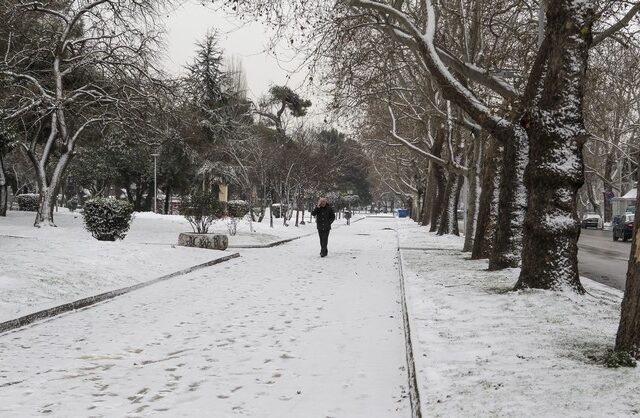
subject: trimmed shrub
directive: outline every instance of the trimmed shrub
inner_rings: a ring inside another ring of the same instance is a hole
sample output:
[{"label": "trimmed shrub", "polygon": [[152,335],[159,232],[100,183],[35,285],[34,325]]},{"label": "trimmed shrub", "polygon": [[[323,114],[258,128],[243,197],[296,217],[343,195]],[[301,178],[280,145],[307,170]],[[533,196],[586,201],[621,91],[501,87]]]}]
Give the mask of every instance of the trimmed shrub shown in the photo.
[{"label": "trimmed shrub", "polygon": [[232,218],[244,218],[248,214],[249,210],[249,206],[248,202],[241,200],[232,200],[227,202],[227,208],[228,216]]},{"label": "trimmed shrub", "polygon": [[14,197],[18,204],[20,211],[38,211],[40,197],[39,194],[20,194]]},{"label": "trimmed shrub", "polygon": [[79,205],[78,201],[79,200],[75,197],[72,198],[67,200],[66,205],[67,208],[72,212],[73,212],[77,209]]},{"label": "trimmed shrub", "polygon": [[111,198],[95,198],[87,201],[83,207],[84,211],[83,215],[85,227],[92,235],[95,238],[102,241],[114,241],[117,239],[124,239],[127,232],[133,219],[133,207],[129,202],[118,200]]},{"label": "trimmed shrub", "polygon": [[206,234],[213,223],[225,216],[225,208],[223,204],[217,200],[217,195],[210,192],[195,192],[187,197],[183,197],[183,205],[181,209],[183,216],[187,219],[191,226],[194,233]]}]

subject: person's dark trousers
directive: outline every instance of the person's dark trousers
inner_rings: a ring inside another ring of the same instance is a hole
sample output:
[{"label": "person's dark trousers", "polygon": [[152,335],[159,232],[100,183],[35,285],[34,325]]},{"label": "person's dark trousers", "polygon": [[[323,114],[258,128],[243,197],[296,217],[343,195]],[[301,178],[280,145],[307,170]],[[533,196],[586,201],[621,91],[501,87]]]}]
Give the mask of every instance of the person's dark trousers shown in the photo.
[{"label": "person's dark trousers", "polygon": [[331,230],[324,230],[326,231],[318,230],[319,238],[320,238],[321,252],[321,256],[325,257],[328,253],[327,246],[328,242],[328,238],[330,231]]}]

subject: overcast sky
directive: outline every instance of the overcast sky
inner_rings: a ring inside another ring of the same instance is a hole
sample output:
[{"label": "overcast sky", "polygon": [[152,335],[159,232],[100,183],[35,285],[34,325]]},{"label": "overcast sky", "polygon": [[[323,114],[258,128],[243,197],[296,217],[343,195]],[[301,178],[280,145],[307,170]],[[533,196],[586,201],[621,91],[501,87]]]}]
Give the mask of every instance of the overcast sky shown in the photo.
[{"label": "overcast sky", "polygon": [[209,29],[217,29],[220,33],[220,43],[226,54],[240,59],[245,70],[250,98],[256,99],[265,94],[271,85],[288,85],[296,90],[304,82],[305,74],[295,69],[302,60],[282,48],[278,48],[278,59],[265,52],[268,42],[268,35],[264,26],[258,23],[242,24],[232,17],[194,1],[184,1],[182,5],[177,7],[166,15],[167,33],[166,67],[172,74],[179,74],[187,63],[191,62],[195,54],[195,42],[203,39]]}]

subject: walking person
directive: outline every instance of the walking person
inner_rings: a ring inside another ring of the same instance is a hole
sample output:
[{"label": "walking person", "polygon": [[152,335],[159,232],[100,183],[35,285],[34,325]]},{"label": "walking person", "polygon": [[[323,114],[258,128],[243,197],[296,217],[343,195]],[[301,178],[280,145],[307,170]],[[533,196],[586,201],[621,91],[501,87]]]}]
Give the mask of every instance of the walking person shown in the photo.
[{"label": "walking person", "polygon": [[327,248],[328,238],[331,229],[331,225],[335,219],[335,214],[331,206],[327,203],[327,199],[325,197],[321,197],[316,208],[312,212],[312,216],[316,216],[316,222],[320,241],[321,249],[320,256],[323,257],[327,256],[328,252]]}]

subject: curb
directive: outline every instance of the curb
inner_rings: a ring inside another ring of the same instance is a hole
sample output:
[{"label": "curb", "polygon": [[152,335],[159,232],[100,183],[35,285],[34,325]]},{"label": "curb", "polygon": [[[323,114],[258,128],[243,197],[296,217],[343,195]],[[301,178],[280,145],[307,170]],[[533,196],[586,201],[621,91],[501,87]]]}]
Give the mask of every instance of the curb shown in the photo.
[{"label": "curb", "polygon": [[230,246],[227,248],[241,249],[264,248],[269,248],[277,246],[297,240],[306,237],[311,236],[315,234],[315,233],[310,233],[303,235],[291,238],[281,240],[272,242],[267,244],[257,245],[238,245]]},{"label": "curb", "polygon": [[223,257],[201,264],[197,265],[144,282],[85,298],[23,316],[18,318],[0,323],[0,334],[23,327],[41,320],[47,319],[64,313],[81,309],[116,297],[175,277],[187,274],[200,269],[228,261],[241,256],[238,252],[233,254]]},{"label": "curb", "polygon": [[398,261],[398,270],[401,295],[402,314],[403,318],[405,341],[406,356],[408,377],[409,390],[412,418],[422,418],[421,405],[414,358],[407,301],[406,296],[405,283],[403,271],[403,266],[402,249],[400,245],[399,231],[393,230],[396,232]]},{"label": "curb", "polygon": [[422,418],[421,406],[415,366],[410,326],[406,296],[402,264],[403,264],[402,254],[400,249],[398,249],[399,273],[401,293],[401,299],[405,338],[406,357],[408,368],[409,391],[412,415],[412,418]]}]

